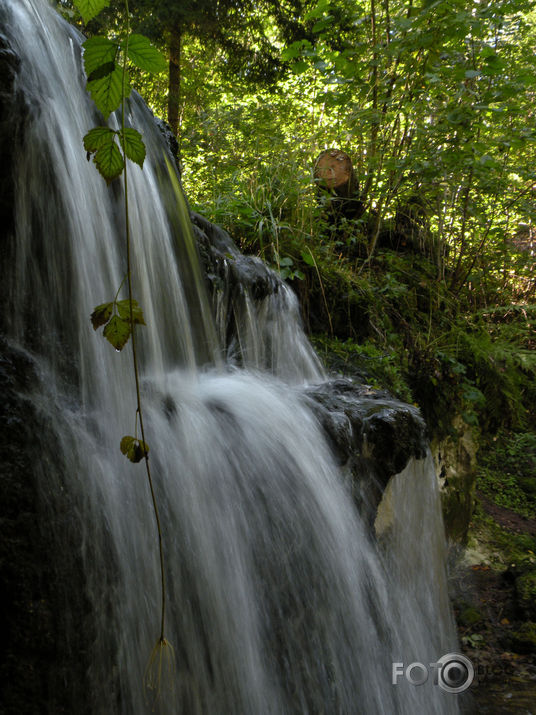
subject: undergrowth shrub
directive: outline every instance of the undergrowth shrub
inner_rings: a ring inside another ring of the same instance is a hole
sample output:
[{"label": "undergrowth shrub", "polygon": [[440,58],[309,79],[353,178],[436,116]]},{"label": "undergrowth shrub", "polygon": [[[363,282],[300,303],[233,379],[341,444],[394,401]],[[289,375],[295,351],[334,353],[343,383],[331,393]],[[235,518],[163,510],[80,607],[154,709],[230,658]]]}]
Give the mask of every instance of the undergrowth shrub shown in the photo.
[{"label": "undergrowth shrub", "polygon": [[479,466],[477,480],[477,488],[499,505],[512,509],[525,516],[530,517],[536,517],[536,434],[529,432],[509,432],[502,428],[479,452]]}]

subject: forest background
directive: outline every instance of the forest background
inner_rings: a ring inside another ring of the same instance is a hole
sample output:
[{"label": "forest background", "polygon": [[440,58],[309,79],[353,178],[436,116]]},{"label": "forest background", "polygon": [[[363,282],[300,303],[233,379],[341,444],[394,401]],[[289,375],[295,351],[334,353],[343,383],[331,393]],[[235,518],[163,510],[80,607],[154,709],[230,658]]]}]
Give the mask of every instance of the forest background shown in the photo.
[{"label": "forest background", "polygon": [[[479,451],[472,475],[457,487],[470,507],[473,523],[446,518],[452,538],[474,541],[497,556],[491,566],[504,570],[512,560],[527,566],[513,578],[529,576],[527,602],[536,602],[535,538],[530,529],[512,532],[474,500],[474,493],[533,525],[536,517],[536,273],[533,265],[536,248],[536,2],[527,0],[129,0],[132,28],[149,36],[167,56],[168,69],[156,75],[135,74],[136,87],[157,116],[167,119],[177,137],[183,185],[192,209],[224,227],[245,253],[257,254],[282,275],[298,295],[306,328],[318,352],[331,370],[359,378],[421,407],[433,440],[457,443],[468,435]],[[356,171],[350,203],[321,188],[313,175],[316,157],[329,147],[345,151]],[[86,35],[121,32],[124,2],[111,0],[107,10],[82,29]],[[59,0],[58,7],[72,23],[78,20],[69,0]],[[466,638],[479,635],[469,623]]]}]

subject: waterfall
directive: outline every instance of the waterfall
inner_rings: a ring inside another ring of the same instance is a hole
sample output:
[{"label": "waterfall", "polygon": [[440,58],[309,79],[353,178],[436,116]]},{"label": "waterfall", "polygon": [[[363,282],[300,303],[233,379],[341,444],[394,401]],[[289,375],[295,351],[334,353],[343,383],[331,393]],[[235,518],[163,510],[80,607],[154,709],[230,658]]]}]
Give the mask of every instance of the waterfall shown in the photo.
[{"label": "waterfall", "polygon": [[[125,274],[121,182],[107,186],[83,151],[82,136],[99,121],[84,89],[78,35],[42,0],[0,0],[2,30],[20,61],[15,88],[26,109],[14,161],[15,224],[8,271],[7,333],[9,342],[31,359],[39,380],[23,393],[55,437],[40,444],[39,474],[43,524],[60,542],[59,514],[67,509],[83,569],[83,594],[65,583],[65,622],[81,623],[84,630],[57,634],[72,661],[86,662],[87,690],[79,693],[64,675],[78,713],[173,713],[223,715],[457,713],[457,697],[428,681],[421,686],[392,681],[392,662],[434,662],[457,646],[446,596],[443,537],[436,481],[430,460],[413,461],[390,484],[377,520],[378,538],[372,537],[356,509],[321,428],[303,396],[303,382],[324,379],[301,328],[294,298],[282,289],[278,299],[258,303],[247,293],[242,304],[243,319],[234,348],[221,344],[221,326],[212,319],[199,265],[192,258],[192,231],[176,209],[163,162],[165,147],[149,113],[135,96],[129,103],[129,121],[143,133],[149,152],[144,168],[130,167],[135,297],[143,307],[147,326],[139,328],[143,397],[157,501],[161,508],[168,593],[166,636],[176,651],[174,670],[155,703],[143,688],[145,667],[159,631],[159,570],[157,536],[143,466],[130,464],[119,452],[119,439],[134,430],[135,396],[128,345],[120,355],[90,327],[89,316],[96,304],[112,300]],[[234,349],[244,354],[239,367],[228,363]],[[70,559],[67,548],[56,558]]]}]

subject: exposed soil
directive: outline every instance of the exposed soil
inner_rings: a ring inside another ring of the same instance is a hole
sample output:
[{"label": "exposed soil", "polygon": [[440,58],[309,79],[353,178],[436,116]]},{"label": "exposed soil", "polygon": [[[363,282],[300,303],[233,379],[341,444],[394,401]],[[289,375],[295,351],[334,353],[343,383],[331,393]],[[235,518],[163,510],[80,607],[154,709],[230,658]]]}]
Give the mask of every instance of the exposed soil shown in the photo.
[{"label": "exposed soil", "polygon": [[497,523],[504,528],[515,532],[528,534],[532,536],[536,536],[536,520],[520,515],[514,511],[497,505],[479,491],[477,496],[485,512],[492,516]]},{"label": "exposed soil", "polygon": [[[519,652],[514,635],[524,623],[525,619],[516,602],[515,579],[511,565],[494,563],[493,558],[496,554],[491,554],[489,558],[482,558],[480,563],[472,563],[466,559],[459,559],[451,574],[451,587],[462,652],[472,661],[475,669],[475,679],[462,703],[466,713],[536,715],[536,647],[530,652]],[[511,510],[498,506],[479,493],[478,497],[484,512],[503,528],[517,534],[536,535],[536,520],[524,518]]]}]

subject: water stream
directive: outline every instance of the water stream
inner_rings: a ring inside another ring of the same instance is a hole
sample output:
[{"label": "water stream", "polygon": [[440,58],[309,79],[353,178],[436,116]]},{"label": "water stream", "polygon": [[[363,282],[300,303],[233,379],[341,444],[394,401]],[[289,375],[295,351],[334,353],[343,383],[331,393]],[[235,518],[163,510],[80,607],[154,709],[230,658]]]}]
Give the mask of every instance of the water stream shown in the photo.
[{"label": "water stream", "polygon": [[[91,713],[178,713],[211,715],[457,713],[457,698],[429,681],[422,686],[391,682],[392,662],[432,662],[457,647],[445,588],[444,541],[436,481],[430,460],[412,463],[393,482],[384,504],[378,545],[362,523],[315,418],[300,397],[302,383],[324,377],[302,331],[294,298],[284,292],[276,302],[245,300],[243,322],[234,351],[242,351],[241,369],[229,363],[232,351],[221,346],[205,293],[199,266],[191,258],[191,231],[181,218],[162,163],[166,149],[151,116],[138,99],[131,99],[129,121],[143,133],[149,151],[144,170],[132,165],[130,176],[135,286],[134,294],[144,309],[147,326],[140,329],[143,392],[152,465],[162,515],[168,587],[167,636],[177,656],[171,685],[154,705],[143,688],[143,676],[159,627],[159,568],[155,525],[142,465],[133,466],[118,452],[120,438],[134,430],[135,402],[129,348],[118,354],[91,327],[88,317],[96,305],[112,299],[125,273],[121,182],[108,187],[85,156],[81,137],[99,121],[84,90],[78,35],[43,0],[0,0],[0,22],[21,64],[16,86],[29,109],[16,167],[16,229],[13,265],[9,271],[9,334],[11,342],[29,352],[37,363],[41,380],[32,400],[57,433],[59,453],[43,455],[43,500],[50,530],[55,528],[54,515],[67,489],[74,505],[73,518],[81,534],[88,611],[94,623],[95,640],[88,644],[91,691],[78,694]],[[51,461],[63,463],[61,485],[46,469]],[[80,647],[72,633],[73,659]],[[80,608],[80,599],[73,594],[71,608]]]}]

